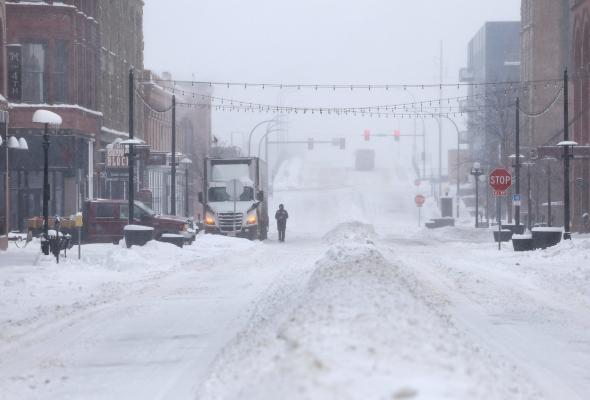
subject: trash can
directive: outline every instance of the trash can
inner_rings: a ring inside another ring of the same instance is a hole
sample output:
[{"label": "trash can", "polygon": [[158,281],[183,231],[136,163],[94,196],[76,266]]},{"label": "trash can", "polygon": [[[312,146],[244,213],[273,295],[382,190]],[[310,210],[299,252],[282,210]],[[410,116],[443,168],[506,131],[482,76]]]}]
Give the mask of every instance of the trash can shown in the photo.
[{"label": "trash can", "polygon": [[440,201],[441,203],[441,214],[442,218],[454,217],[453,216],[453,199],[450,197],[441,197]]},{"label": "trash can", "polygon": [[514,251],[521,252],[526,251],[530,251],[534,250],[533,238],[532,235],[513,235],[512,240]]},{"label": "trash can", "polygon": [[503,229],[500,231],[493,231],[493,235],[495,242],[507,242],[511,240],[513,234],[511,230],[507,229]]},{"label": "trash can", "polygon": [[159,240],[161,242],[170,243],[175,245],[178,247],[182,248],[184,244],[185,240],[185,236],[178,234],[162,234]]},{"label": "trash can", "polygon": [[124,232],[125,242],[128,249],[132,246],[144,246],[148,242],[153,239],[153,234],[154,228],[140,225],[126,225],[124,228]]}]

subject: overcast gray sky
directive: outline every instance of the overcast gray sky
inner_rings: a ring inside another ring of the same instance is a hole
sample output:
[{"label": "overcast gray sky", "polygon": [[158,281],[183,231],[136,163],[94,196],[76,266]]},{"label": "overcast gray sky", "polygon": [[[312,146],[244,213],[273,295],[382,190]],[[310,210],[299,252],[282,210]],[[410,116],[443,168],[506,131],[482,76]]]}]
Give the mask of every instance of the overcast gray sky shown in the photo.
[{"label": "overcast gray sky", "polygon": [[[300,83],[436,83],[439,78],[439,42],[444,41],[445,82],[457,82],[459,68],[465,66],[467,42],[487,20],[520,20],[520,0],[313,0],[145,0],[145,66],[156,71],[170,70],[176,79],[188,79],[224,81],[246,81]],[[286,105],[381,104],[412,100],[403,93],[340,93],[331,95],[309,91],[277,93],[217,88],[216,95],[244,100],[276,103],[281,96]],[[366,121],[357,119],[319,118],[292,116],[290,120],[292,134],[306,137],[315,133],[347,130],[361,133],[365,127],[377,131],[409,126],[407,122]],[[233,131],[246,131],[265,116],[215,112],[214,117],[214,133],[225,138]],[[445,131],[445,135],[454,136],[454,131]],[[422,98],[422,93],[414,93],[415,97]]]}]

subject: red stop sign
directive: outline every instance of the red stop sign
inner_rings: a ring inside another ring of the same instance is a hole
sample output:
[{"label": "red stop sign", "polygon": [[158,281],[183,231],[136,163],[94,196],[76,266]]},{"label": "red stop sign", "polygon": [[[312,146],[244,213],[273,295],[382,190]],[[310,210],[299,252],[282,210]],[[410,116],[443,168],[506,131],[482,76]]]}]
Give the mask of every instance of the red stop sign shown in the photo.
[{"label": "red stop sign", "polygon": [[425,198],[423,195],[418,194],[415,198],[415,202],[417,206],[418,207],[422,207],[425,202],[426,199]]},{"label": "red stop sign", "polygon": [[490,187],[494,190],[494,196],[500,196],[505,195],[507,190],[512,186],[512,175],[507,169],[503,168],[497,168],[490,173],[489,178],[489,183]]}]

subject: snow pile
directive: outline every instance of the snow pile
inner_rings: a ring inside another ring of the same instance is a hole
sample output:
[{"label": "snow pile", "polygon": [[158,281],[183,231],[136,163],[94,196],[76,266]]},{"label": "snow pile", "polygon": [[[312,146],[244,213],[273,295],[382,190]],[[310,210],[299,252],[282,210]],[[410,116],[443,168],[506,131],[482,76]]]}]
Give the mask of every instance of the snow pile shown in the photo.
[{"label": "snow pile", "polygon": [[275,177],[274,186],[274,190],[276,191],[295,190],[303,187],[302,173],[303,167],[303,160],[299,158],[295,158],[287,160],[281,164]]},{"label": "snow pile", "polygon": [[[284,295],[268,296],[281,306],[268,305],[259,309],[250,328],[243,332],[221,355],[214,366],[212,375],[201,388],[198,399],[458,399],[531,399],[535,396],[509,367],[487,355],[483,349],[471,344],[451,323],[448,316],[439,310],[408,273],[386,259],[374,243],[344,241],[331,246],[317,263],[303,291],[286,305]],[[332,237],[344,238],[371,233],[369,228],[356,224],[344,224],[332,232]]]},{"label": "snow pile", "polygon": [[356,221],[344,223],[324,235],[324,241],[330,244],[346,243],[355,244],[372,244],[376,238],[376,234],[373,226]]}]

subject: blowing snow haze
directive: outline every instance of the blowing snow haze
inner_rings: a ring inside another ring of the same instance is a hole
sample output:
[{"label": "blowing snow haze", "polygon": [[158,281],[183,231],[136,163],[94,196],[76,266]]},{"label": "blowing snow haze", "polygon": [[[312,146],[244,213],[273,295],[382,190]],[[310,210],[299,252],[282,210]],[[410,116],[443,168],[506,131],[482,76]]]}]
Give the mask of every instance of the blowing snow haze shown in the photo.
[{"label": "blowing snow haze", "polygon": [[0,400],[116,399],[225,400],[586,400],[590,391],[590,265],[590,189],[587,64],[590,0],[436,0],[296,1],[94,0],[30,1],[0,0],[0,72],[0,208]]}]

